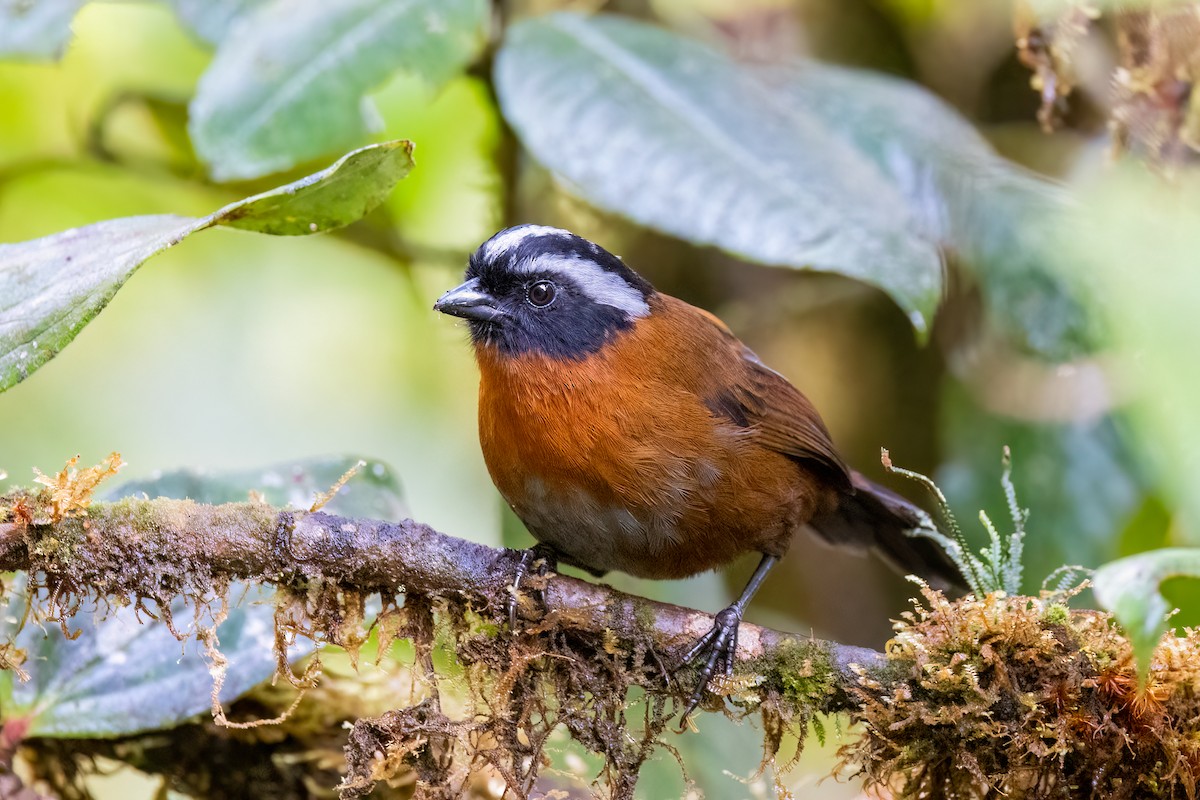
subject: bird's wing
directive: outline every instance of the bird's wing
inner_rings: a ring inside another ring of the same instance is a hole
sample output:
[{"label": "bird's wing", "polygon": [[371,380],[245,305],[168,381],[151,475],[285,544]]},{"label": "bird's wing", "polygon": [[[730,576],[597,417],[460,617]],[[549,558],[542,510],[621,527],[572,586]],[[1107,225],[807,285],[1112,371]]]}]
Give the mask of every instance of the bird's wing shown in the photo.
[{"label": "bird's wing", "polygon": [[763,364],[753,352],[744,346],[745,378],[742,384],[743,403],[749,410],[748,416],[760,444],[796,459],[817,463],[837,478],[848,489],[852,488],[850,471],[836,451],[828,431],[813,404],[783,376]]},{"label": "bird's wing", "polygon": [[704,400],[711,411],[755,432],[757,442],[768,448],[823,469],[849,492],[854,492],[849,469],[836,452],[829,433],[812,403],[784,377],[764,364],[755,353],[734,336],[723,322],[707,312],[697,309],[706,320],[718,329],[725,343],[732,370],[712,370],[712,380]]}]

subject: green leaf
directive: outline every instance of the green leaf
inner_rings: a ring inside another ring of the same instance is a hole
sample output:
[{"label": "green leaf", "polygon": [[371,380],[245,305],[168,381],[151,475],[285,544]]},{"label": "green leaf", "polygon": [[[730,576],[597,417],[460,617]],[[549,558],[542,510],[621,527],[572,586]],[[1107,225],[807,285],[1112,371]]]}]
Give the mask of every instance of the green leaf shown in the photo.
[{"label": "green leaf", "polygon": [[1200,548],[1167,548],[1139,554],[1108,563],[1097,569],[1092,579],[1094,594],[1099,604],[1114,615],[1132,642],[1140,676],[1144,680],[1148,673],[1154,651],[1168,627],[1167,616],[1172,608],[1159,589],[1165,580],[1178,577],[1200,578]]},{"label": "green leaf", "polygon": [[401,488],[394,471],[382,462],[344,456],[290,462],[252,470],[213,473],[196,469],[186,469],[165,473],[151,480],[128,482],[106,494],[105,499],[113,500],[132,495],[155,497],[189,498],[198,502],[216,504],[245,501],[250,490],[261,493],[266,502],[279,507],[309,508],[316,496],[325,492],[361,460],[366,462],[321,510],[330,513],[350,517],[399,521],[408,516]]},{"label": "green leaf", "polygon": [[363,95],[403,67],[436,84],[449,79],[474,57],[483,44],[489,7],[483,0],[273,0],[234,24],[200,83],[191,105],[191,133],[197,151],[217,180],[248,179],[283,170],[310,159],[354,145],[367,135],[375,112],[364,104]]},{"label": "green leaf", "polygon": [[181,22],[201,39],[211,45],[217,45],[225,39],[234,25],[242,18],[266,4],[270,0],[170,0],[170,4]]},{"label": "green leaf", "polygon": [[[30,656],[22,667],[30,675],[27,683],[18,681],[11,670],[0,672],[0,699],[6,719],[29,718],[29,737],[108,737],[171,727],[210,709],[212,682],[209,663],[193,638],[181,644],[162,622],[139,616],[128,606],[104,618],[78,615],[73,622],[81,627],[77,639],[67,639],[59,627],[28,624],[15,636],[15,644]],[[221,652],[229,662],[221,699],[227,703],[272,675],[275,670],[273,613],[268,590],[231,588],[231,597],[238,602],[218,630]],[[0,612],[0,640],[10,640],[25,608],[24,576],[10,588],[7,605]],[[194,623],[194,608],[182,600],[171,606],[176,629],[186,632]],[[291,652],[295,658],[313,649],[309,642]]]},{"label": "green leaf", "polygon": [[588,201],[644,224],[700,244],[710,244],[762,263],[839,272],[884,288],[908,314],[917,330],[924,332],[942,291],[942,265],[937,244],[926,234],[898,186],[839,132],[766,85],[761,75],[704,46],[658,28],[616,17],[555,14],[512,26],[495,64],[497,89],[504,114],[536,158],[576,188]]},{"label": "green leaf", "polygon": [[0,58],[57,59],[61,56],[71,35],[70,24],[76,13],[86,0],[0,0]]},{"label": "green leaf", "polygon": [[379,204],[399,179],[412,168],[411,142],[399,141],[365,147],[347,155],[327,169],[283,187],[232,204],[203,219],[166,215],[109,220],[27,242],[0,246],[0,391],[11,388],[55,356],[104,308],[114,294],[144,261],[199,230],[221,225],[274,234],[295,235],[331,230],[353,222]]},{"label": "green leaf", "polygon": [[58,353],[107,304],[115,292],[144,260],[179,241],[198,227],[196,219],[163,215],[109,220],[25,243],[0,246],[0,328],[0,391],[23,380]]},{"label": "green leaf", "polygon": [[1094,349],[1104,334],[1074,280],[1061,245],[1061,219],[1070,205],[1063,189],[999,157],[970,124],[940,99],[920,86],[880,74],[805,61],[784,67],[743,66],[701,45],[648,26],[617,18],[558,15],[515,25],[498,59],[497,80],[503,111],[534,155],[593,203],[694,242],[716,245],[756,261],[837,271],[881,286],[910,312],[928,318],[941,283],[936,253],[942,247],[959,255],[983,286],[990,321],[1012,342],[1049,360],[1064,360]]},{"label": "green leaf", "polygon": [[274,235],[303,235],[337,229],[356,221],[381,204],[397,183],[407,175],[413,166],[411,142],[401,140],[361,148],[343,157],[331,167],[287,185],[226,206],[206,220],[207,224],[217,224]]},{"label": "green leaf", "polygon": [[784,105],[820,119],[875,164],[902,193],[923,234],[958,254],[981,282],[991,323],[1010,341],[1047,359],[1059,361],[1093,350],[1102,337],[1099,322],[1063,260],[1073,255],[1062,248],[1064,215],[1072,206],[1064,189],[1000,157],[965,119],[938,97],[917,84],[870,71],[844,68],[808,61],[796,66],[759,69],[763,82]]}]

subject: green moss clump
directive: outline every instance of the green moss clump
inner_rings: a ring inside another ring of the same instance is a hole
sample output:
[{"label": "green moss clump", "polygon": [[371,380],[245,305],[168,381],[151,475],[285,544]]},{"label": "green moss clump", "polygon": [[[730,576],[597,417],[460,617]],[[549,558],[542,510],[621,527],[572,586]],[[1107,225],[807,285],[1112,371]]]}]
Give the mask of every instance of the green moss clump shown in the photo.
[{"label": "green moss clump", "polygon": [[786,640],[780,646],[772,665],[773,676],[781,687],[785,698],[799,705],[819,707],[837,690],[837,678],[827,647],[823,644]]},{"label": "green moss clump", "polygon": [[1066,605],[1061,603],[1052,603],[1044,607],[1042,615],[1042,621],[1045,626],[1066,625],[1069,623],[1070,611]]},{"label": "green moss clump", "polygon": [[883,788],[897,798],[939,797],[1072,798],[1194,798],[1200,782],[1200,692],[1200,632],[1165,637],[1158,651],[1148,687],[1140,693],[1130,645],[1104,613],[1069,610],[1053,595],[1034,598],[996,594],[953,601],[926,589],[925,604],[904,615],[886,652],[890,660],[908,671],[905,680],[884,683],[864,677],[850,692],[860,709],[852,716],[862,724],[863,736],[842,748],[842,760],[865,777],[868,787]]}]

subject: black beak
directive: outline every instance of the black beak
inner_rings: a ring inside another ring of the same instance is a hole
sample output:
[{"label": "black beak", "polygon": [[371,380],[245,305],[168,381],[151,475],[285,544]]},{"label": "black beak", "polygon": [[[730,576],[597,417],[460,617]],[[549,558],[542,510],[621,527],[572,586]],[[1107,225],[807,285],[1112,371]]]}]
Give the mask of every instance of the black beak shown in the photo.
[{"label": "black beak", "polygon": [[472,278],[458,287],[451,290],[442,295],[433,306],[434,310],[453,316],[475,321],[494,322],[507,315],[499,308],[494,297],[479,288],[479,278]]}]

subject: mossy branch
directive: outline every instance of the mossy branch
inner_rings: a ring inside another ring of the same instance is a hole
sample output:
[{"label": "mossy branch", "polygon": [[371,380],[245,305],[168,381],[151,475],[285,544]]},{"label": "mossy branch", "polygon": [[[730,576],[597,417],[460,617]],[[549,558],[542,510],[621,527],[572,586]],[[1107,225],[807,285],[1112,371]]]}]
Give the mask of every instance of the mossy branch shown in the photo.
[{"label": "mossy branch", "polygon": [[[221,596],[232,580],[266,582],[280,587],[276,619],[286,637],[299,631],[355,646],[345,627],[372,593],[383,595],[380,635],[413,638],[422,670],[430,671],[434,624],[447,626],[472,699],[467,713],[452,717],[443,709],[431,674],[432,694],[419,704],[355,722],[349,736],[343,797],[363,797],[378,781],[407,771],[426,787],[462,786],[467,773],[481,763],[500,776],[516,797],[530,795],[550,731],[560,727],[606,762],[601,778],[614,798],[632,798],[641,764],[662,746],[679,686],[664,679],[672,657],[713,623],[710,614],[635,597],[595,584],[558,575],[530,582],[543,591],[545,606],[516,631],[506,631],[505,606],[516,554],[447,536],[415,521],[394,523],[281,510],[256,502],[214,506],[161,498],[76,505],[57,522],[46,491],[0,496],[0,570],[26,570],[49,594],[52,614],[67,616],[82,600],[155,601],[160,611],[179,595],[195,598]],[[1093,797],[1194,797],[1198,782],[1195,720],[1200,718],[1200,633],[1164,640],[1145,692],[1139,692],[1131,648],[1104,614],[1070,611],[1050,592],[1039,598],[996,595],[952,601],[927,589],[924,602],[902,620],[886,654],[747,625],[742,629],[736,677],[715,687],[739,713],[757,713],[764,728],[765,760],[773,760],[787,731],[802,736],[814,712],[846,711],[862,732],[842,748],[843,759],[872,785],[885,785],[898,797],[940,796]],[[640,686],[646,699],[633,711],[628,690]]]},{"label": "mossy branch", "polygon": [[[450,536],[411,519],[396,523],[286,510],[251,502],[212,505],[158,497],[93,503],[82,513],[48,524],[0,523],[0,571],[22,570],[46,575],[45,584],[57,592],[113,598],[168,600],[179,594],[197,596],[219,592],[233,579],[293,587],[319,582],[362,594],[450,599],[498,622],[502,619],[518,554]],[[712,614],[626,594],[601,584],[555,575],[546,580],[542,590],[546,615],[539,627],[594,635],[624,644],[636,642],[652,648],[663,664],[711,627]],[[741,630],[737,660],[759,674],[777,674],[801,651],[828,665],[830,674],[810,676],[815,681],[834,688],[884,664],[884,655],[873,650],[817,640],[744,623]],[[30,508],[34,495],[0,497],[0,507]],[[831,689],[821,711],[837,710],[847,695]],[[40,513],[26,510],[26,516],[36,520]]]}]

